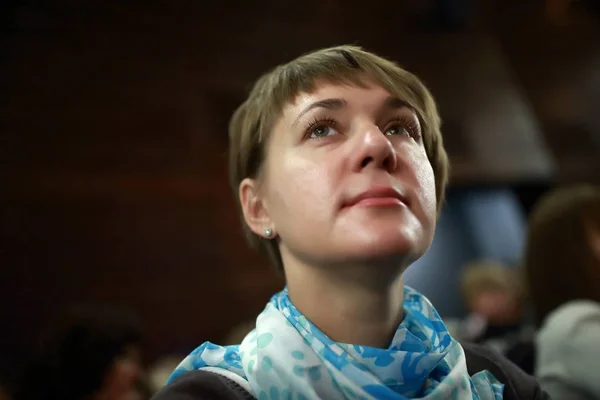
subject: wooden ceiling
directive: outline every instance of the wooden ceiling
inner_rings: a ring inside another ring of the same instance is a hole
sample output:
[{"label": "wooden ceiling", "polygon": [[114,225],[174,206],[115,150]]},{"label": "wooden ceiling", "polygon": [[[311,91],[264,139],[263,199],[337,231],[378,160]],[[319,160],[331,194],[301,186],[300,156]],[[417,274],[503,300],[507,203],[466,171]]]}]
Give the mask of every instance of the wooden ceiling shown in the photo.
[{"label": "wooden ceiling", "polygon": [[[198,337],[216,338],[237,322],[255,313],[280,282],[269,276],[262,260],[244,247],[226,180],[226,122],[254,79],[268,68],[316,48],[351,42],[396,60],[423,78],[437,98],[444,121],[444,135],[453,165],[453,185],[589,181],[600,181],[600,23],[584,2],[574,2],[561,19],[547,20],[542,2],[488,1],[469,9],[466,1],[390,1],[374,2],[329,0],[240,2],[156,1],[135,2],[58,0],[54,1],[14,1],[3,6],[2,57],[0,61],[0,176],[3,185],[0,200],[0,319],[8,322],[10,340],[31,342],[36,328],[59,307],[78,301],[107,300],[132,304],[150,323],[150,343],[155,352],[171,350]],[[189,320],[190,308],[203,304],[202,323],[175,329]],[[215,307],[215,298],[228,298],[228,304]]]}]

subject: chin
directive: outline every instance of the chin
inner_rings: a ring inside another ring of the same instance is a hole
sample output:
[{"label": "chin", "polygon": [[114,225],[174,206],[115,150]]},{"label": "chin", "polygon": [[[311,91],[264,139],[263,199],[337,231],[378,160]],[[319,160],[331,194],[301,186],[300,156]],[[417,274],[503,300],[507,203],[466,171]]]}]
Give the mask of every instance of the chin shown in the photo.
[{"label": "chin", "polygon": [[386,235],[381,233],[374,236],[369,240],[361,240],[360,242],[348,243],[349,253],[352,253],[357,259],[374,260],[388,260],[392,259],[404,262],[415,260],[422,256],[428,246],[423,245],[423,238],[412,235],[399,235],[396,231],[396,235]]},{"label": "chin", "polygon": [[419,220],[413,213],[405,211],[401,213],[373,213],[375,212],[349,214],[344,224],[343,229],[344,234],[336,237],[348,253],[359,258],[398,258],[415,260],[424,254],[431,244],[433,237],[434,223],[431,227],[427,222]]}]

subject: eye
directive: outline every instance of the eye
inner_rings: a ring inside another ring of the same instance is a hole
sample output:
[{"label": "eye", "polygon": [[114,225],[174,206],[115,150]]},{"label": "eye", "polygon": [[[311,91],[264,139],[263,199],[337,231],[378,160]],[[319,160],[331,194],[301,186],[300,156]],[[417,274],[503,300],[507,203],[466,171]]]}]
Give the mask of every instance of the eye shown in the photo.
[{"label": "eye", "polygon": [[310,138],[321,138],[333,135],[338,133],[332,127],[325,125],[321,125],[319,126],[315,126],[310,133]]},{"label": "eye", "polygon": [[307,127],[305,131],[305,137],[311,139],[318,139],[327,137],[332,136],[338,134],[338,133],[334,128],[337,124],[335,120],[330,118],[324,118],[320,119],[316,118],[312,123],[310,123]]},{"label": "eye", "polygon": [[420,141],[421,135],[420,127],[418,123],[414,119],[404,116],[400,116],[389,122],[388,129],[385,129],[385,136],[405,136],[413,138],[416,141]]},{"label": "eye", "polygon": [[410,133],[408,129],[407,128],[400,125],[395,125],[386,130],[385,134],[389,136],[406,135],[410,135]]}]

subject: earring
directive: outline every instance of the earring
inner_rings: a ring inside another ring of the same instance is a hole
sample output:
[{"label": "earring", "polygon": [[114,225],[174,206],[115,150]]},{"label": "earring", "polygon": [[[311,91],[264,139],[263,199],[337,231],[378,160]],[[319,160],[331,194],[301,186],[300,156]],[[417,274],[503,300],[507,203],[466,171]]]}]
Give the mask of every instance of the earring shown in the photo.
[{"label": "earring", "polygon": [[271,238],[272,234],[273,234],[273,230],[270,228],[266,228],[264,231],[264,233],[267,238]]}]

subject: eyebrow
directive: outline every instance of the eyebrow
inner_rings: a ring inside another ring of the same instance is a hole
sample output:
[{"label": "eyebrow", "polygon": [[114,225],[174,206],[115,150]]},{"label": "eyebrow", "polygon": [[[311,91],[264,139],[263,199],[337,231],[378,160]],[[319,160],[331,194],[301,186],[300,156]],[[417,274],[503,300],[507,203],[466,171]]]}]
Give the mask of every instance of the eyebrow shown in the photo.
[{"label": "eyebrow", "polygon": [[409,108],[409,109],[413,110],[414,108],[407,102],[397,97],[391,96],[390,96],[385,100],[384,107],[391,109]]},{"label": "eyebrow", "polygon": [[295,126],[301,118],[303,116],[310,111],[316,108],[335,109],[335,110],[344,108],[348,103],[344,100],[339,98],[329,98],[312,103],[300,112],[291,126]]},{"label": "eyebrow", "polygon": [[[316,108],[321,108],[337,110],[344,108],[348,103],[343,99],[337,98],[329,98],[312,103],[302,110],[296,118],[292,125],[292,127],[296,125],[301,118],[310,111]],[[390,96],[386,98],[384,103],[384,107],[389,109],[393,109],[408,108],[412,110],[413,108],[410,104],[403,100],[397,97]]]}]

